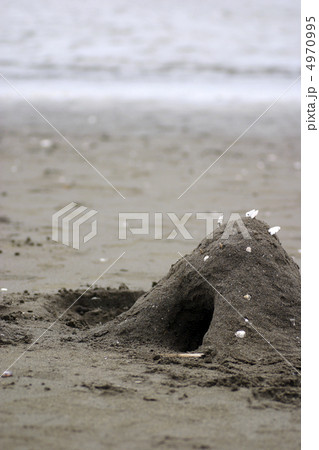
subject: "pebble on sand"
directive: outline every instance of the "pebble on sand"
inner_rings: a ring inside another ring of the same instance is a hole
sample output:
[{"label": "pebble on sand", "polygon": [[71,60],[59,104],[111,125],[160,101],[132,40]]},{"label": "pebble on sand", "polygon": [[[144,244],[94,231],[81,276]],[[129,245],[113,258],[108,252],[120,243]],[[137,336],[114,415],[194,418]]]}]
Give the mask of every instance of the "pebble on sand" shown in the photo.
[{"label": "pebble on sand", "polygon": [[210,258],[209,257],[207,254],[204,258],[204,261],[206,261]]},{"label": "pebble on sand", "polygon": [[268,232],[272,235],[273,235],[280,231],[281,227],[279,226],[274,226],[276,227],[272,227],[268,229]]},{"label": "pebble on sand", "polygon": [[246,252],[251,253],[251,247],[247,247],[246,250]]},{"label": "pebble on sand", "polygon": [[247,333],[243,330],[238,330],[235,334],[236,337],[240,338],[244,338],[246,334]]},{"label": "pebble on sand", "polygon": [[249,300],[251,299],[251,295],[247,294],[245,296],[244,294],[244,299]]}]

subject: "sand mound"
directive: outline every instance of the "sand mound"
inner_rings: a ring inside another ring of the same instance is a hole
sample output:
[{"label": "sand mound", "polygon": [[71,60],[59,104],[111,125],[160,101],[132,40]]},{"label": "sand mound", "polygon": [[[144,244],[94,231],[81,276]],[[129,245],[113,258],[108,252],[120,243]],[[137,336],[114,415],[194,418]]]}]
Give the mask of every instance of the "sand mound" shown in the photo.
[{"label": "sand mound", "polygon": [[[214,234],[213,239],[204,239],[193,252],[173,265],[167,275],[150,291],[138,299],[131,309],[93,332],[90,337],[106,343],[114,343],[138,345],[150,345],[178,351],[191,351],[199,348],[210,351],[215,356],[224,357],[228,355],[247,361],[280,358],[279,352],[298,366],[299,356],[300,318],[300,275],[298,266],[282,247],[277,237],[269,234],[267,224],[256,219],[245,218],[243,221],[252,239],[247,240],[238,232],[230,236],[227,240],[223,239],[225,226],[220,227]],[[236,336],[238,330],[246,332],[242,339]]]}]

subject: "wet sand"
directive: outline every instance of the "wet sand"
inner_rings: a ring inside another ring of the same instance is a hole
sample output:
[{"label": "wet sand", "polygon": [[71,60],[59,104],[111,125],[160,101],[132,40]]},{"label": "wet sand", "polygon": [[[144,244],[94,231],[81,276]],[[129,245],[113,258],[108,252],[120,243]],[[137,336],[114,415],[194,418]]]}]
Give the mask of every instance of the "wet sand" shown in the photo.
[{"label": "wet sand", "polygon": [[26,342],[33,342],[33,338],[41,335],[54,320],[79,296],[80,292],[62,291],[56,295],[3,294],[1,312],[1,365],[3,370],[26,350],[28,350],[11,369],[13,376],[1,379],[2,404],[1,413],[1,442],[4,447],[33,449],[37,448],[72,449],[128,448],[137,449],[162,448],[209,449],[222,448],[267,449],[271,448],[290,449],[300,448],[299,378],[274,353],[271,363],[273,378],[263,377],[266,369],[261,366],[255,369],[248,361],[242,362],[230,357],[216,364],[208,353],[205,358],[181,358],[149,346],[123,347],[120,343],[106,346],[89,339],[88,331],[130,307],[138,293],[122,290],[97,289],[87,293],[29,350]]},{"label": "wet sand", "polygon": [[[1,291],[1,318],[12,331],[7,342],[1,345],[1,367],[4,371],[27,348],[33,337],[39,336],[63,311],[65,295],[53,295],[59,288],[75,289],[89,285],[125,250],[125,256],[97,283],[103,287],[117,287],[124,282],[130,289],[149,290],[152,282],[159,280],[179,257],[177,252],[190,252],[205,235],[204,224],[189,221],[195,240],[154,241],[153,236],[134,236],[125,241],[118,241],[117,212],[139,211],[184,213],[214,211],[243,213],[253,208],[260,209],[259,217],[273,226],[281,225],[280,239],[288,253],[300,263],[300,188],[300,132],[298,108],[291,103],[279,103],[266,115],[188,192],[178,201],[178,196],[207,168],[268,105],[186,105],[88,103],[44,104],[39,100],[35,106],[126,196],[125,201],[115,192],[25,104],[1,104],[1,137],[2,171],[1,258],[2,262]],[[12,367],[13,377],[1,379],[2,394],[1,425],[2,443],[13,448],[130,448],[245,448],[249,449],[300,448],[299,405],[298,400],[281,402],[266,390],[262,396],[257,386],[211,384],[216,375],[213,366],[202,361],[191,363],[159,358],[151,350],[95,346],[80,339],[86,328],[108,319],[89,310],[61,320]],[[73,200],[98,211],[98,235],[78,251],[51,240],[51,215]],[[232,376],[232,361],[224,367],[226,376]],[[164,237],[172,230],[167,220],[164,224]],[[115,313],[131,306],[132,299]],[[91,322],[83,319],[83,314],[90,314]]]},{"label": "wet sand", "polygon": [[[90,284],[125,250],[125,255],[102,280],[107,285],[117,286],[124,281],[130,288],[149,289],[153,280],[157,281],[178,258],[178,253],[190,252],[205,235],[205,222],[191,218],[187,224],[194,240],[185,240],[179,233],[174,241],[165,239],[174,228],[165,213],[174,211],[180,218],[186,212],[224,212],[226,222],[231,212],[243,213],[254,208],[259,209],[259,218],[282,228],[279,236],[287,252],[300,264],[300,131],[298,107],[294,103],[282,102],[276,105],[187,192],[179,199],[180,194],[245,130],[268,105],[194,105],[190,104],[166,105],[160,103],[86,104],[74,102],[69,104],[44,104],[39,101],[34,104],[105,177],[109,179],[126,197],[125,201],[26,104],[2,104],[1,121],[2,186],[1,190],[2,216],[1,258],[5,261],[1,284],[12,292],[28,289],[35,291],[55,291],[61,287],[76,288]],[[72,201],[98,211],[98,235],[78,251],[51,240],[51,215]],[[150,236],[129,235],[127,240],[118,240],[118,212],[163,212],[164,240],[154,240],[154,220],[151,214]]]},{"label": "wet sand", "polygon": [[[57,346],[47,342],[37,346],[33,352],[28,352],[15,371],[15,377],[2,380],[1,439],[3,447],[18,448],[90,449],[115,448],[147,449],[151,448],[220,449],[244,448],[249,449],[267,449],[271,448],[292,449],[300,448],[299,408],[279,405],[266,399],[256,400],[248,389],[240,388],[233,390],[223,387],[203,387],[194,383],[194,378],[201,379],[211,374],[206,368],[184,368],[177,364],[168,364],[159,367],[156,363],[128,354],[111,350],[93,350],[82,345],[69,343]],[[10,356],[16,356],[24,348],[20,346],[10,350]]]}]

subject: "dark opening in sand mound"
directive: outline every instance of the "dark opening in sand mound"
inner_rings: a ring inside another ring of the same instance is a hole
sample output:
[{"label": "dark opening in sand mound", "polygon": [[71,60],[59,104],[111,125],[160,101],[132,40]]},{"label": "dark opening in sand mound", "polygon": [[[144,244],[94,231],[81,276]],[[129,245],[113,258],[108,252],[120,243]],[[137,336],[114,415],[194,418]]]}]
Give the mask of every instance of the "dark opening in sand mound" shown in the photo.
[{"label": "dark opening in sand mound", "polygon": [[[167,275],[147,293],[137,300],[131,309],[96,330],[90,336],[103,342],[137,345],[144,344],[180,351],[190,351],[198,348],[209,349],[217,356],[223,357],[229,355],[249,361],[277,358],[283,355],[297,365],[299,360],[300,314],[300,274],[298,266],[282,247],[277,237],[269,234],[267,224],[256,219],[245,218],[243,221],[252,239],[247,240],[238,232],[230,236],[228,240],[223,239],[224,225],[214,233],[213,239],[204,239],[193,252],[173,265]],[[245,338],[237,337],[235,333],[240,330],[245,332]]]}]

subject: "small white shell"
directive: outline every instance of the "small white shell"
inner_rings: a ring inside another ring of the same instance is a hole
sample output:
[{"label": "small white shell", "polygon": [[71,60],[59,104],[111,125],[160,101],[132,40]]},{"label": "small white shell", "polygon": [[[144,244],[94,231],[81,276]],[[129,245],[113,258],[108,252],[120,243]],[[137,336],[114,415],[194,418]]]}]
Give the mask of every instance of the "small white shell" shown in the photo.
[{"label": "small white shell", "polygon": [[209,257],[207,254],[204,258],[204,261],[206,261],[210,258]]},{"label": "small white shell", "polygon": [[1,288],[1,291],[5,292],[9,290],[6,288]]},{"label": "small white shell", "polygon": [[251,210],[247,212],[246,213],[246,217],[249,217],[253,219],[254,218],[258,215],[259,211],[260,210],[256,210],[255,209]]},{"label": "small white shell", "polygon": [[244,338],[246,334],[247,333],[243,330],[238,330],[235,334],[236,337],[240,338]]},{"label": "small white shell", "polygon": [[280,232],[281,227],[279,226],[274,226],[276,227],[272,227],[268,229],[268,232],[272,235],[276,234],[279,230]]},{"label": "small white shell", "polygon": [[249,300],[251,299],[251,295],[247,294],[245,296],[244,294],[244,299]]},{"label": "small white shell", "polygon": [[246,252],[251,253],[252,249],[251,251],[251,247],[247,247],[246,250]]}]

